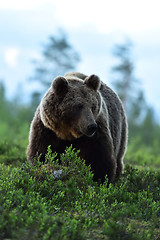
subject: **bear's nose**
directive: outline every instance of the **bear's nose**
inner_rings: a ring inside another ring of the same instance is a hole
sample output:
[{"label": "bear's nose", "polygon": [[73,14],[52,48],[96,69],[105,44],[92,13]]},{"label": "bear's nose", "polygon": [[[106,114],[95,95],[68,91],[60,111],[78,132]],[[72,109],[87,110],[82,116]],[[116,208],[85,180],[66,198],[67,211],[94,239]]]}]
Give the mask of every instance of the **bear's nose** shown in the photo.
[{"label": "bear's nose", "polygon": [[95,123],[88,125],[87,129],[88,131],[88,135],[92,136],[96,131],[97,129],[97,124]]}]

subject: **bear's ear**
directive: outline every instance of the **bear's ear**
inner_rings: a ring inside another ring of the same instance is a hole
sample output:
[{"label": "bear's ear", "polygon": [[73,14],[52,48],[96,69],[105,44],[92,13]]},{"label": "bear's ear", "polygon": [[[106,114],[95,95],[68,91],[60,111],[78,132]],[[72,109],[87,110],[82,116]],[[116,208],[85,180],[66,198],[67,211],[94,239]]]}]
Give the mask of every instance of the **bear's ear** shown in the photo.
[{"label": "bear's ear", "polygon": [[53,90],[56,95],[64,95],[68,90],[68,82],[65,78],[60,76],[60,77],[55,78],[54,82],[53,80],[52,86]]},{"label": "bear's ear", "polygon": [[96,91],[99,89],[100,85],[100,80],[98,76],[93,74],[91,75],[85,79],[85,84],[89,87],[95,90]]}]

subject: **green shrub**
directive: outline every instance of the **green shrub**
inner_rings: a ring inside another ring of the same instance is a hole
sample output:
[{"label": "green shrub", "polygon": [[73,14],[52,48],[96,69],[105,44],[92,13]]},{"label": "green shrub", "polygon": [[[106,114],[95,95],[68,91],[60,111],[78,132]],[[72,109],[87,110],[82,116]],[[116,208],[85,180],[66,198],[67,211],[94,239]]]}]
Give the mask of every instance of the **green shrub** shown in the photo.
[{"label": "green shrub", "polygon": [[20,145],[18,141],[12,142],[5,140],[0,140],[0,163],[5,163],[3,164],[7,165],[11,164],[12,166],[16,166],[20,165],[26,161],[26,156],[25,152],[26,144],[23,145],[23,141],[22,140]]},{"label": "green shrub", "polygon": [[[0,164],[0,239],[56,239],[64,240],[73,239],[113,239],[141,239],[157,239],[160,234],[159,226],[160,216],[160,171],[135,169],[128,164],[122,176],[115,184],[111,184],[107,188],[107,177],[104,184],[99,184],[93,181],[93,175],[89,167],[86,166],[84,161],[78,157],[78,152],[70,147],[60,156],[61,163],[60,165],[56,153],[52,153],[49,146],[46,156],[46,161],[42,164],[39,160],[39,156],[36,157],[37,164],[34,166],[26,162],[23,157],[16,165],[16,159],[12,162]],[[1,156],[7,155],[12,156],[8,154],[8,144],[1,145]],[[13,151],[13,157],[18,153]]]}]

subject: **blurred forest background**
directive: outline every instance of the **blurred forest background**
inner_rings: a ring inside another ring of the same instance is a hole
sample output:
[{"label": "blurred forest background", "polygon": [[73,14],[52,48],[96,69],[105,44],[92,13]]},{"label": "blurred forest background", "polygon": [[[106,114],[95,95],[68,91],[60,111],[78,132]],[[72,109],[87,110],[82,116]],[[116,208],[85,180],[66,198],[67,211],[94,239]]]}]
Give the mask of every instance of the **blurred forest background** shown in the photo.
[{"label": "blurred forest background", "polygon": [[[153,106],[148,105],[147,100],[143,91],[140,87],[140,81],[137,76],[134,75],[134,70],[136,66],[132,58],[133,47],[131,41],[127,41],[123,44],[113,46],[113,55],[117,61],[115,65],[111,68],[112,84],[113,89],[118,93],[123,103],[127,113],[129,129],[129,145],[126,157],[124,162],[129,162],[135,165],[139,165],[144,167],[148,167],[160,168],[160,150],[159,146],[160,140],[160,126],[157,120],[154,108]],[[62,75],[69,71],[78,71],[77,66],[80,60],[80,54],[72,46],[69,42],[67,36],[63,31],[61,34],[49,37],[47,43],[43,46],[42,57],[40,61],[35,61],[33,62],[35,69],[30,79],[25,81],[37,81],[42,85],[42,89],[31,93],[30,101],[28,103],[24,103],[23,98],[19,92],[13,99],[8,100],[6,96],[6,91],[4,83],[4,79],[0,79],[0,144],[8,142],[11,144],[16,143],[26,149],[28,141],[29,127],[35,111],[44,93],[51,84],[51,79],[48,78],[48,73],[52,73],[52,79],[58,75]],[[0,152],[3,150],[0,146]]]}]

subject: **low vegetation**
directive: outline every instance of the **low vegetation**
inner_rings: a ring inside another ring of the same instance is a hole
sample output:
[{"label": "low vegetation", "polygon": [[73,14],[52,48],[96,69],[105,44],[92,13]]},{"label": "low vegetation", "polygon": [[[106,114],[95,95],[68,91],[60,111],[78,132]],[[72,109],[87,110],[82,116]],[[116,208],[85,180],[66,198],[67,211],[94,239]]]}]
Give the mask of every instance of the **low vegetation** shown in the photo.
[{"label": "low vegetation", "polygon": [[[49,146],[46,156],[46,162],[41,164],[37,155],[37,166],[32,166],[26,161],[25,150],[25,145],[12,144],[1,141],[0,146],[0,227],[0,239],[52,239],[56,240],[71,239],[89,239],[93,240],[102,239],[136,239],[155,239],[159,240],[160,232],[159,226],[160,222],[160,171],[157,171],[157,162],[155,168],[150,169],[148,164],[147,169],[133,167],[129,164],[126,164],[124,173],[116,183],[107,187],[107,178],[103,184],[97,183],[92,180],[93,175],[88,167],[86,167],[84,161],[79,158],[76,151],[71,147],[67,148],[64,154],[61,154],[61,166],[58,162],[56,153],[52,153]],[[134,162],[133,155],[129,152],[125,159],[129,162],[130,155],[132,158],[132,162]],[[139,159],[144,160],[148,153],[139,154]],[[134,158],[137,159],[136,153]]]}]

